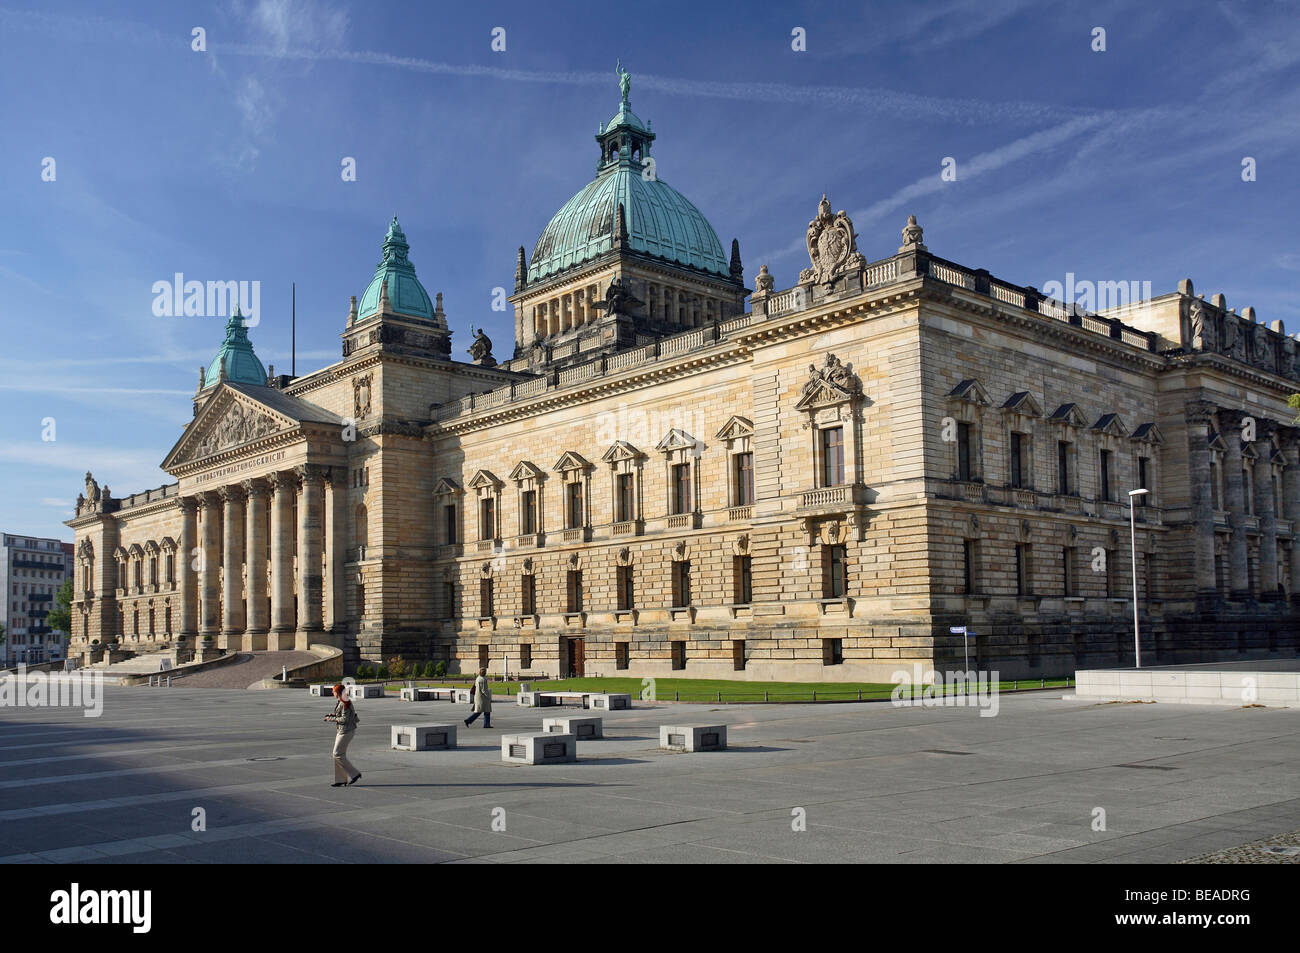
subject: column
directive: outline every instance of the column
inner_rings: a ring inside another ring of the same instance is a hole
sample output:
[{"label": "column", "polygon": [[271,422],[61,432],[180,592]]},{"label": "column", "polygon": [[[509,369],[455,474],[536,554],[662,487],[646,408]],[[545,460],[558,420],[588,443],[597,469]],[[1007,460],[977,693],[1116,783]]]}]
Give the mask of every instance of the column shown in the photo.
[{"label": "column", "polygon": [[304,652],[312,642],[319,641],[323,631],[322,614],[322,554],[324,494],[324,467],[309,464],[295,468],[302,485],[298,509],[298,594],[299,615],[294,648]]},{"label": "column", "polygon": [[181,527],[176,570],[178,602],[178,641],[191,642],[198,634],[198,575],[195,569],[199,564],[197,521],[198,500],[187,496],[177,501],[181,514]]},{"label": "column", "polygon": [[234,650],[241,646],[245,627],[244,592],[244,510],[242,490],[235,486],[224,486],[219,492],[224,505],[223,522],[223,589],[222,648]]},{"label": "column", "polygon": [[246,544],[245,561],[247,568],[246,584],[247,602],[247,627],[242,646],[247,651],[259,651],[268,649],[267,636],[270,628],[269,607],[267,599],[267,522],[270,490],[264,480],[244,480],[242,487],[247,496],[245,540]]},{"label": "column", "polygon": [[272,650],[289,650],[293,649],[296,624],[294,607],[293,546],[293,506],[298,482],[291,472],[275,472],[268,479],[273,493],[271,508],[271,619],[272,633],[267,646]]},{"label": "column", "polygon": [[221,621],[219,614],[220,595],[219,584],[220,549],[219,500],[214,494],[206,493],[199,496],[198,503],[201,514],[201,537],[199,559],[199,587],[201,595],[201,608],[199,633],[202,638],[215,638],[219,634]]},{"label": "column", "polygon": [[1289,590],[1292,603],[1300,606],[1300,429],[1292,427],[1279,427],[1279,444],[1284,458],[1284,469],[1282,475],[1282,496],[1283,518],[1291,522],[1291,552],[1289,570]]},{"label": "column", "polygon": [[350,523],[347,512],[348,492],[346,468],[335,466],[328,469],[325,508],[325,580],[326,592],[324,626],[331,636],[330,643],[340,648],[344,646],[348,627],[345,594],[345,564],[349,558],[348,549],[350,537],[348,530]]},{"label": "column", "polygon": [[1220,410],[1218,414],[1223,441],[1225,445],[1224,482],[1231,534],[1229,559],[1230,599],[1249,599],[1249,585],[1244,490],[1241,445],[1241,424],[1245,414],[1239,411]]},{"label": "column", "polygon": [[1257,458],[1254,470],[1255,498],[1255,512],[1259,519],[1260,536],[1259,541],[1259,565],[1261,601],[1276,601],[1278,597],[1277,533],[1272,463],[1270,459],[1275,426],[1272,421],[1259,420],[1257,424]]},{"label": "column", "polygon": [[1212,405],[1199,403],[1189,404],[1186,413],[1189,463],[1188,464],[1194,539],[1195,583],[1198,595],[1209,597],[1216,595],[1215,572],[1215,533],[1212,482],[1213,474],[1209,436],[1213,426]]}]

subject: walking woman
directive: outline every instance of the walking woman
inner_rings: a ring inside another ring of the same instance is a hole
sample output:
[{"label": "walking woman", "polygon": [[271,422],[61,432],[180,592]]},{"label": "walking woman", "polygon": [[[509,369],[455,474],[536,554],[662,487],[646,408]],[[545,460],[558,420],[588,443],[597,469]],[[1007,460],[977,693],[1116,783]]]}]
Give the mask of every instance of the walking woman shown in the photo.
[{"label": "walking woman", "polygon": [[337,701],[333,712],[325,718],[325,722],[334,721],[337,726],[336,738],[333,749],[333,756],[335,776],[334,787],[353,784],[362,778],[360,774],[346,757],[346,752],[353,738],[359,719],[353,707],[352,702],[344,697],[345,687],[341,684],[336,684],[332,690]]},{"label": "walking woman", "polygon": [[473,714],[463,721],[467,727],[482,714],[484,718],[484,727],[490,729],[492,701],[491,691],[486,677],[487,669],[481,668],[472,689],[473,707]]}]

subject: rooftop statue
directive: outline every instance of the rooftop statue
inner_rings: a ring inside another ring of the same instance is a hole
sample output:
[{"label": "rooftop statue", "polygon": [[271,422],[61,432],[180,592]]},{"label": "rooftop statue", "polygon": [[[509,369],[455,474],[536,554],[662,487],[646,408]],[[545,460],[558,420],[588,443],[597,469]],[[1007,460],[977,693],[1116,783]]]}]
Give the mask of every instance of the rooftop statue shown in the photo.
[{"label": "rooftop statue", "polygon": [[621,96],[621,103],[625,106],[629,105],[630,81],[630,73],[622,68],[620,57],[616,70],[619,79]]}]

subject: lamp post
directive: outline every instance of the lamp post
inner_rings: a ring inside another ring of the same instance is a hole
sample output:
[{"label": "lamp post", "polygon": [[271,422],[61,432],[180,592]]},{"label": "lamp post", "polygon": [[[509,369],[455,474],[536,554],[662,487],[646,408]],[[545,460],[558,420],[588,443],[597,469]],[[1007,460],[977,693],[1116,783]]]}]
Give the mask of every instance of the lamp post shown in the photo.
[{"label": "lamp post", "polygon": [[1142,496],[1149,493],[1149,489],[1142,488],[1128,491],[1130,510],[1130,523],[1131,545],[1132,575],[1133,613],[1135,648],[1135,668],[1140,668],[1140,649],[1136,562],[1135,527],[1135,518],[1134,511],[1135,497]]}]

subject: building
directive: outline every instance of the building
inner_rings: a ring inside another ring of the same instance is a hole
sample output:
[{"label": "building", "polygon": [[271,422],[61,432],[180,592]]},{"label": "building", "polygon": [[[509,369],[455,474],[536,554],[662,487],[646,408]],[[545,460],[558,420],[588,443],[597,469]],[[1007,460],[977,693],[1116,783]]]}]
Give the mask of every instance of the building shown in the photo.
[{"label": "building", "polygon": [[[597,176],[557,211],[528,255],[517,252],[512,355],[500,363],[479,331],[466,362],[453,360],[442,295],[427,295],[394,218],[375,275],[342,324],[342,360],[294,379],[262,368],[237,312],[213,362],[200,372],[192,422],[162,463],[176,483],[119,499],[88,476],[75,519],[78,577],[73,650],[116,639],[130,647],[291,648],[319,642],[342,646],[349,665],[399,656],[521,672],[887,681],[900,666],[963,663],[962,625],[974,630],[971,663],[1021,677],[1131,660],[1134,581],[1147,661],[1184,661],[1295,648],[1300,586],[1300,435],[1286,401],[1300,381],[1298,341],[1184,282],[1171,293],[1090,310],[932,254],[912,218],[898,247],[861,249],[851,221],[823,196],[805,230],[810,265],[783,291],[764,265],[746,289],[738,243],[728,253],[696,206],[652,173],[652,133],[631,110],[626,74],[618,111],[596,136]],[[1130,489],[1150,491],[1132,499],[1137,553],[1129,548]]]},{"label": "building", "polygon": [[0,565],[6,597],[6,610],[4,614],[5,638],[0,645],[0,667],[60,660],[66,656],[69,633],[50,629],[46,620],[59,590],[72,571],[74,545],[56,539],[28,537],[5,533],[0,551]]}]

